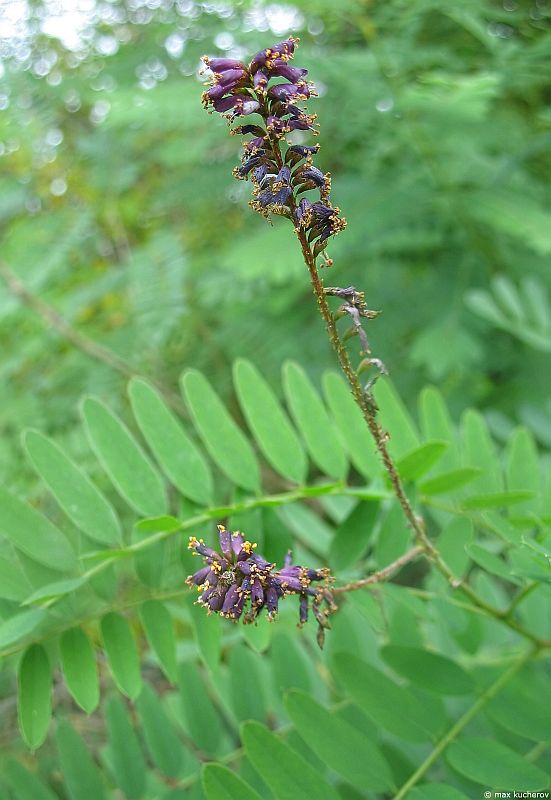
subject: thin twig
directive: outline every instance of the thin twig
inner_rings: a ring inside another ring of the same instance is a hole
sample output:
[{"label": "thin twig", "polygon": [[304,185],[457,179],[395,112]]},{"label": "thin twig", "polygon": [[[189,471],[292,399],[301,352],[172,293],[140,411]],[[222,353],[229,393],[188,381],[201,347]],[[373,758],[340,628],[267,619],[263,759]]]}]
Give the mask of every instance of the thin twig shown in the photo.
[{"label": "thin twig", "polygon": [[[46,327],[52,328],[62,338],[78,350],[94,360],[102,362],[110,368],[130,379],[140,375],[139,371],[117,354],[76,330],[57,310],[32,293],[5,262],[0,262],[0,277],[8,290],[21,304],[30,309],[42,320]],[[156,387],[163,395],[172,408],[181,414],[188,415],[184,406],[176,394],[155,382]]]},{"label": "thin twig", "polygon": [[362,589],[369,585],[379,583],[387,579],[394,573],[423,553],[424,551],[421,546],[416,546],[408,551],[389,565],[365,578],[354,581],[339,587],[331,588],[332,594],[338,594]]}]

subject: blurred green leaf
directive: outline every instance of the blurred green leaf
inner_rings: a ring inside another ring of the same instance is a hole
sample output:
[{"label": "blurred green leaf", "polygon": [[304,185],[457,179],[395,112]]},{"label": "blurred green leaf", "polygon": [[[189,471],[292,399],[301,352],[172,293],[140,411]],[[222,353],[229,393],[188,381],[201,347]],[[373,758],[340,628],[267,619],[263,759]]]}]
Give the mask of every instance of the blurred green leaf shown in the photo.
[{"label": "blurred green leaf", "polygon": [[288,362],[283,366],[282,379],[286,400],[296,425],[300,432],[312,459],[324,474],[339,479],[344,479],[347,472],[346,458],[335,428],[319,395],[304,370],[296,362]]},{"label": "blurred green leaf", "polygon": [[105,787],[102,778],[83,741],[71,725],[65,720],[60,720],[57,726],[56,739],[58,752],[64,781],[70,800],[106,800]]},{"label": "blurred green leaf", "polygon": [[213,489],[212,476],[208,465],[201,453],[172,412],[167,407],[157,391],[143,379],[133,379],[130,383],[128,389],[133,411],[141,431],[161,467],[171,482],[186,496],[199,503],[207,504],[211,502]]},{"label": "blurred green leaf", "polygon": [[50,721],[52,709],[52,671],[46,651],[40,644],[32,644],[24,653],[19,665],[18,680],[18,714],[20,730],[26,743],[31,750],[37,749],[45,741]]},{"label": "blurred green leaf", "polygon": [[108,700],[105,713],[109,743],[110,745],[116,782],[130,800],[138,800],[144,795],[146,784],[146,765],[137,735],[123,703],[119,697],[114,696]]},{"label": "blurred green leaf", "polygon": [[446,758],[450,765],[459,773],[474,782],[486,786],[491,786],[493,791],[505,790],[515,786],[522,786],[524,791],[534,791],[544,789],[549,785],[549,777],[540,769],[529,762],[510,748],[499,742],[478,737],[462,737],[450,745],[446,751]]},{"label": "blurred green leaf", "polygon": [[470,675],[454,661],[438,653],[418,648],[393,645],[387,645],[380,650],[383,658],[396,673],[426,690],[447,696],[469,694],[474,690],[474,682]]},{"label": "blurred green leaf", "polygon": [[140,446],[120,419],[113,414],[102,401],[92,398],[86,398],[81,406],[89,441],[100,462],[108,474],[115,488],[124,500],[141,515],[148,516],[159,516],[167,512],[167,503],[164,486],[159,475]]},{"label": "blurred green leaf", "polygon": [[80,468],[70,460],[60,447],[54,442],[36,431],[28,431],[25,436],[24,442],[27,453],[36,471],[44,480],[63,510],[76,526],[94,540],[103,544],[112,545],[120,542],[121,534],[119,522],[114,511],[103,495]]},{"label": "blurred green leaf", "polygon": [[92,713],[98,705],[99,699],[99,688],[98,675],[95,652],[89,638],[81,628],[73,628],[63,632],[60,641],[60,655],[64,678],[68,689],[76,703],[88,714]]},{"label": "blurred green leaf", "polygon": [[283,476],[297,483],[304,483],[307,474],[308,464],[301,443],[287,417],[268,384],[253,364],[243,359],[239,359],[234,363],[233,378],[237,395],[248,425],[265,457],[272,467]]},{"label": "blurred green leaf", "polygon": [[140,692],[142,683],[136,642],[129,624],[126,619],[119,614],[111,611],[103,617],[100,624],[103,641],[109,664],[114,680],[119,690],[132,699],[136,698]]},{"label": "blurred green leaf", "polygon": [[176,658],[176,644],[172,619],[165,605],[158,600],[148,600],[141,605],[140,612],[140,617],[147,639],[167,677],[172,683],[176,682],[177,669]]},{"label": "blurred green leaf", "polygon": [[45,517],[36,510],[27,505],[5,489],[0,486],[0,534],[10,540],[13,545],[34,560],[52,569],[62,572],[70,572],[76,565],[75,555],[68,541],[62,532],[57,528]]},{"label": "blurred green leaf", "polygon": [[260,795],[233,772],[223,765],[214,763],[209,763],[203,766],[202,780],[207,800],[261,800]]},{"label": "blurred green leaf", "polygon": [[337,800],[338,796],[335,790],[317,771],[274,734],[258,723],[249,721],[242,726],[242,739],[246,754],[261,777],[279,800],[296,800],[297,796],[314,797],[324,800]]},{"label": "blurred green leaf", "polygon": [[226,408],[205,377],[197,370],[188,370],[181,378],[182,389],[194,423],[212,459],[230,479],[243,488],[253,491],[259,489],[260,481],[258,465],[253,450],[243,433],[233,420]]}]

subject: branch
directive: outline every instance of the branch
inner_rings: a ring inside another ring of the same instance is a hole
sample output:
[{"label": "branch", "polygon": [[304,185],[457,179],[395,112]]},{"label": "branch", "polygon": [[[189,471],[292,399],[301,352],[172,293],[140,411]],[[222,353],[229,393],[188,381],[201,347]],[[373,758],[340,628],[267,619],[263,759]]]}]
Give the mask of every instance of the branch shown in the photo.
[{"label": "branch", "polygon": [[[32,293],[5,262],[0,262],[0,277],[7,289],[21,304],[30,309],[40,318],[47,328],[53,328],[59,336],[87,356],[106,365],[111,369],[129,378],[139,376],[139,372],[130,364],[112,351],[96,342],[78,331],[57,312],[57,310]],[[156,387],[164,396],[172,408],[182,414],[186,415],[186,410],[179,398],[169,390],[155,383]]]},{"label": "branch", "polygon": [[339,587],[331,588],[332,594],[338,594],[362,589],[372,584],[380,583],[390,577],[391,575],[416,558],[424,552],[422,546],[416,546],[387,566],[365,578],[354,581]]}]

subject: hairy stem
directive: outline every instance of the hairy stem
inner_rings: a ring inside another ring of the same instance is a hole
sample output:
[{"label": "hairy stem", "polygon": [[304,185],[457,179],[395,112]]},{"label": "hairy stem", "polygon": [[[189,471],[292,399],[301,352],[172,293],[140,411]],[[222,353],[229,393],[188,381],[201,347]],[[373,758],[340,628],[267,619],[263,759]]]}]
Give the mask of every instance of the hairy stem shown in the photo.
[{"label": "hairy stem", "polygon": [[397,559],[393,562],[382,569],[366,577],[332,589],[332,594],[338,594],[362,589],[370,585],[384,581],[397,571],[407,564],[412,561],[424,552],[422,546],[416,546]]}]

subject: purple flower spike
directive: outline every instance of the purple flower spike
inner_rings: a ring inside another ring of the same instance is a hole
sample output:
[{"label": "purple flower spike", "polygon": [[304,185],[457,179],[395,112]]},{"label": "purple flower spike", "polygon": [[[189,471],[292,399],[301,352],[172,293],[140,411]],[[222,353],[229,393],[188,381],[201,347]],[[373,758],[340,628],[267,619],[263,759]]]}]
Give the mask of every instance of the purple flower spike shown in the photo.
[{"label": "purple flower spike", "polygon": [[[292,563],[291,552],[286,555],[284,567],[278,571],[275,564],[254,553],[256,545],[244,539],[243,534],[230,532],[222,525],[218,525],[219,541],[223,556],[205,545],[194,537],[190,537],[189,548],[198,554],[204,551],[215,555],[203,555],[208,564],[186,579],[186,583],[191,587],[197,587],[200,593],[197,603],[204,606],[209,614],[216,613],[235,622],[242,618],[245,624],[254,623],[265,608],[269,621],[275,620],[280,600],[295,594],[300,598],[299,615],[299,626],[307,621],[309,604],[312,597],[315,615],[320,625],[327,627],[328,609],[336,611],[328,585],[331,579],[328,569],[309,569]],[[312,581],[322,581],[321,585],[315,589],[310,585]]]}]

